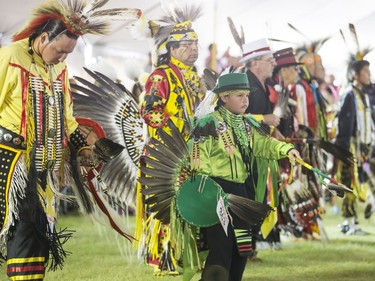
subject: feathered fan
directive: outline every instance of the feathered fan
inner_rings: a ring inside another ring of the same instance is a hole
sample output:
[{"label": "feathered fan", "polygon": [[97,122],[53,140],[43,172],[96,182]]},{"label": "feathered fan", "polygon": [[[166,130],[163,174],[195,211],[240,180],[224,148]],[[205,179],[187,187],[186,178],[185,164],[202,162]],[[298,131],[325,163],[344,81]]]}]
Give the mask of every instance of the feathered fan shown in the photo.
[{"label": "feathered fan", "polygon": [[106,163],[101,171],[101,176],[109,187],[109,192],[122,203],[128,204],[132,202],[135,193],[139,158],[143,150],[144,145],[143,132],[143,119],[140,117],[138,105],[128,90],[121,85],[120,86],[104,75],[98,72],[93,72],[85,68],[85,71],[95,80],[94,84],[80,77],[74,77],[76,81],[84,85],[72,84],[75,112],[81,117],[88,118],[97,122],[103,127],[108,138],[126,148],[121,152],[119,156]]},{"label": "feathered fan", "polygon": [[[171,206],[178,205],[178,201],[185,205],[187,202],[194,203],[185,198],[177,197],[181,194],[187,194],[180,191],[181,187],[185,186],[191,181],[192,177],[189,167],[189,149],[187,143],[173,123],[169,121],[168,126],[171,129],[169,134],[162,130],[158,130],[160,140],[152,138],[146,148],[149,153],[144,159],[148,167],[141,167],[143,174],[138,180],[147,187],[141,192],[148,197],[144,203],[151,205],[150,211],[156,213],[155,217],[167,225],[170,221]],[[259,225],[268,216],[272,209],[268,206],[248,199],[229,194],[224,196],[226,199],[226,205],[232,212],[243,220],[250,226]],[[189,214],[198,208],[186,208],[177,206],[179,211],[179,215],[190,223],[197,226],[202,226],[186,219],[185,213],[182,210],[188,210]],[[197,214],[192,216],[203,216],[207,213],[215,213],[216,209],[205,210],[206,205],[197,203],[196,206],[201,206]],[[196,196],[196,200],[204,200],[203,196]],[[212,197],[217,201],[217,196]],[[188,193],[191,194],[192,187]],[[189,187],[183,190],[189,190]],[[198,214],[202,211],[205,213]],[[217,219],[216,223],[220,222]],[[213,205],[216,205],[214,201]]]}]

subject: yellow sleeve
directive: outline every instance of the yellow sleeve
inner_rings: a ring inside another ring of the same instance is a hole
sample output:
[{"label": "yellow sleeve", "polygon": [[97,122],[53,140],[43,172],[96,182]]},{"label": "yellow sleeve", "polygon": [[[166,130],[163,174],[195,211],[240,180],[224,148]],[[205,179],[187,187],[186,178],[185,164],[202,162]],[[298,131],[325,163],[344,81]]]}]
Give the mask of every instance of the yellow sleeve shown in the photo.
[{"label": "yellow sleeve", "polygon": [[[9,73],[9,57],[5,56],[3,51],[2,53],[0,48],[0,111],[1,113],[1,108],[4,104],[5,99],[7,94],[9,90],[12,86],[9,79],[11,75],[11,73]],[[15,80],[13,81],[18,81],[16,80]]]},{"label": "yellow sleeve", "polygon": [[260,114],[251,114],[251,116],[252,116],[259,122],[263,121],[264,119],[264,115]]},{"label": "yellow sleeve", "polygon": [[77,128],[78,127],[78,123],[73,115],[73,101],[70,86],[68,72],[66,68],[65,75],[64,79],[65,87],[64,86],[65,92],[63,93],[64,97],[64,108],[65,112],[66,128],[68,136],[74,132]]}]

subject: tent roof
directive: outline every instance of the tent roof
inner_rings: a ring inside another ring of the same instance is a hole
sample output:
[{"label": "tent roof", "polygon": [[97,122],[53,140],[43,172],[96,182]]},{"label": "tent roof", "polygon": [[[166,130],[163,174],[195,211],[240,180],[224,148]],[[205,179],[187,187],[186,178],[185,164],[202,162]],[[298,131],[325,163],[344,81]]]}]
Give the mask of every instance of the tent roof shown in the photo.
[{"label": "tent roof", "polygon": [[[289,47],[295,47],[295,43],[300,44],[313,40],[320,39],[327,36],[332,37],[320,50],[327,73],[334,73],[339,76],[344,76],[348,54],[348,47],[351,51],[355,51],[355,45],[348,28],[348,23],[353,23],[357,30],[361,48],[372,46],[375,36],[375,7],[372,0],[308,0],[207,0],[203,1],[191,0],[202,5],[204,16],[194,23],[194,28],[199,36],[200,48],[200,61],[203,65],[204,58],[207,54],[208,45],[213,42],[217,42],[219,55],[229,47],[231,55],[241,55],[240,49],[236,45],[230,32],[226,18],[230,16],[238,29],[241,25],[244,30],[246,43],[264,37],[281,39],[291,43],[271,42],[273,50]],[[84,55],[86,60],[81,66],[89,64],[91,53],[95,58],[117,57],[141,57],[146,63],[148,53],[151,47],[150,40],[134,40],[130,28],[125,26],[120,22],[114,22],[111,35],[105,36],[86,36],[78,50],[81,54],[73,56],[67,63],[76,62],[78,57]],[[22,27],[32,10],[40,4],[43,0],[17,0],[3,1],[0,5],[0,32],[3,33],[2,43],[7,44],[11,35]],[[161,17],[163,12],[159,1],[153,0],[110,0],[105,7],[135,7],[140,8],[148,19],[156,19]],[[302,35],[290,28],[287,23],[291,23],[305,35]],[[348,43],[346,47],[340,33],[341,28]],[[374,59],[374,51],[366,57],[370,61]],[[187,1],[176,0],[179,5]],[[80,66],[76,66],[73,71],[79,71]],[[172,1],[164,1],[168,3]]]}]

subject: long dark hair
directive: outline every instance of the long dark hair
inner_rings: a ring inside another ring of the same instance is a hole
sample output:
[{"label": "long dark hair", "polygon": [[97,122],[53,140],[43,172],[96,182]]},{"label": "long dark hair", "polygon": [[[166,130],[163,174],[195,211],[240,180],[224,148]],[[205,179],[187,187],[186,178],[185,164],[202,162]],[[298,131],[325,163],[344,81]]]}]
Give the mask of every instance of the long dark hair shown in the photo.
[{"label": "long dark hair", "polygon": [[166,46],[167,52],[167,53],[159,55],[157,59],[156,67],[161,66],[159,65],[167,64],[170,59],[170,51],[171,47],[177,48],[180,47],[180,42],[168,42]]},{"label": "long dark hair", "polygon": [[73,39],[78,39],[78,35],[75,34],[67,30],[66,26],[62,21],[55,19],[51,19],[46,22],[46,23],[41,25],[30,35],[29,40],[29,46],[31,46],[33,41],[44,32],[47,32],[49,40],[51,41],[58,38],[60,35],[64,34],[70,38]]}]

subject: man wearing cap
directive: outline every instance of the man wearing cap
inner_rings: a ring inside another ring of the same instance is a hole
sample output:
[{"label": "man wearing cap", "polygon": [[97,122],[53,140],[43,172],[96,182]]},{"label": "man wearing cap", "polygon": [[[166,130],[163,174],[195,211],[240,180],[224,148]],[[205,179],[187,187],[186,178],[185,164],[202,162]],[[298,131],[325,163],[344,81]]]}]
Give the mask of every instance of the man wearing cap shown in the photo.
[{"label": "man wearing cap", "polygon": [[[220,185],[224,192],[242,197],[249,198],[246,181],[252,173],[253,164],[255,160],[262,168],[266,169],[270,162],[288,156],[293,162],[299,155],[298,151],[294,149],[293,145],[278,141],[260,132],[260,124],[252,117],[245,113],[249,104],[250,87],[247,76],[242,73],[228,73],[219,77],[216,85],[212,90],[218,98],[214,112],[202,117],[197,120],[197,125],[193,132],[194,142],[191,154],[192,156],[191,169],[196,176],[203,175],[211,178]],[[240,218],[231,213],[232,223],[227,227],[227,234],[220,222],[206,228],[209,251],[202,274],[202,281],[241,281],[246,264],[247,258],[252,253],[251,242],[251,236],[248,228]],[[255,214],[245,214],[251,216]]]},{"label": "man wearing cap", "polygon": [[341,182],[347,186],[352,188],[356,194],[347,193],[344,199],[342,207],[342,214],[344,221],[341,227],[342,232],[348,235],[353,234],[365,234],[357,225],[357,199],[365,203],[366,199],[366,184],[368,177],[365,170],[370,168],[368,162],[371,155],[371,147],[373,140],[373,136],[371,108],[368,94],[364,91],[366,86],[371,85],[371,75],[369,67],[370,63],[366,60],[359,60],[351,63],[349,70],[352,72],[353,81],[345,91],[341,98],[340,105],[340,110],[338,116],[338,133],[336,139],[336,144],[352,152],[356,159],[357,165],[350,167],[340,162],[337,165],[338,173],[337,177],[341,178]]},{"label": "man wearing cap", "polygon": [[296,61],[292,48],[286,48],[277,51],[273,54],[276,61],[276,66],[273,71],[272,80],[275,84],[274,87],[278,91],[272,91],[270,97],[271,102],[274,106],[274,110],[281,118],[278,128],[284,137],[293,137],[292,134],[298,130],[298,122],[296,125],[295,114],[297,112],[295,97],[293,97],[290,88],[297,83],[299,79],[298,68],[302,63]]},{"label": "man wearing cap", "polygon": [[273,56],[273,52],[270,48],[266,39],[259,39],[259,40],[244,44],[242,47],[243,55],[239,62],[245,63],[247,76],[249,81],[250,87],[255,89],[249,96],[249,106],[245,113],[251,113],[257,120],[262,122],[269,126],[279,126],[280,119],[277,115],[273,114],[273,106],[269,99],[270,91],[267,81],[272,75],[273,70],[276,65],[275,60]]},{"label": "man wearing cap", "polygon": [[[192,28],[192,22],[201,13],[192,13],[194,6],[187,10],[180,13],[184,16],[171,26],[158,26],[158,32],[154,34],[157,50],[157,56],[156,67],[147,80],[145,87],[145,94],[141,106],[141,114],[147,126],[148,137],[159,138],[156,130],[161,129],[169,132],[168,122],[173,122],[174,124],[187,140],[192,129],[192,121],[196,107],[206,91],[194,65],[198,58],[198,36]],[[147,222],[148,212],[143,210],[137,212],[137,230],[135,237],[141,241],[145,233],[149,233],[150,240],[143,245],[139,243],[138,247],[146,247],[148,263],[156,266],[155,271],[156,275],[167,274],[180,274],[177,270],[177,263],[174,258],[173,245],[175,241],[171,241],[169,225],[163,225],[157,218]],[[137,199],[138,210],[148,208],[143,204],[140,194]],[[149,245],[159,245],[153,248]]]}]

